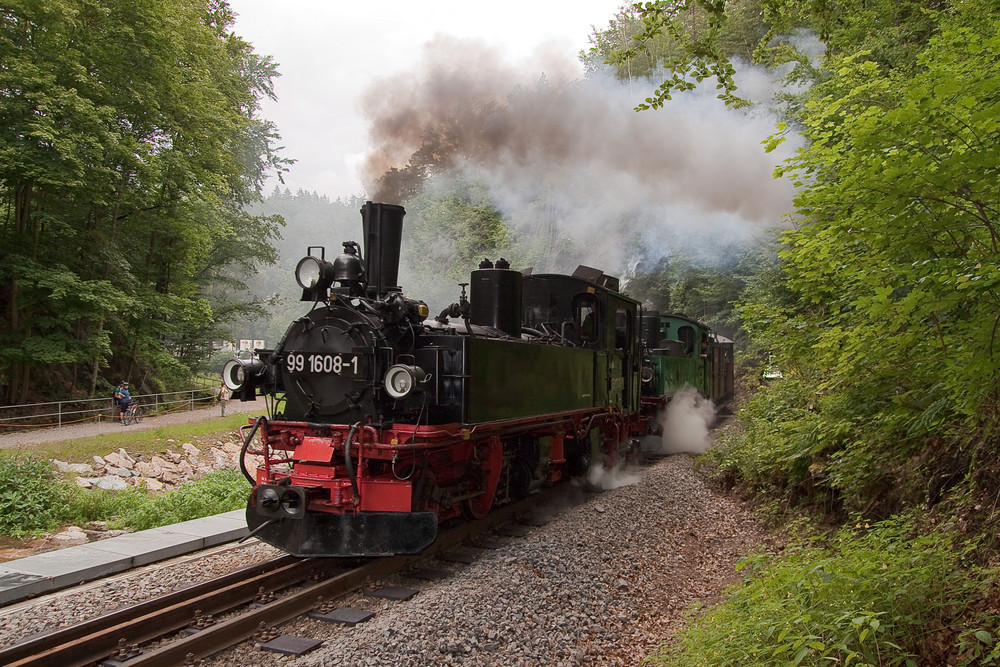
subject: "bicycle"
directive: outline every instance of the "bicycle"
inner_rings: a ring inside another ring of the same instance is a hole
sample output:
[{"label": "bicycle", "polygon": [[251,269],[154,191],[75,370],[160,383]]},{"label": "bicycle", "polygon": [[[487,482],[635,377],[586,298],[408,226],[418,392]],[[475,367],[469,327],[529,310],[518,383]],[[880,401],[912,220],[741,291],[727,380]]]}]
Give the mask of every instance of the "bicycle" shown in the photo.
[{"label": "bicycle", "polygon": [[124,414],[124,421],[125,425],[129,425],[133,423],[137,424],[141,422],[143,417],[143,412],[142,407],[137,403],[139,402],[132,401]]}]

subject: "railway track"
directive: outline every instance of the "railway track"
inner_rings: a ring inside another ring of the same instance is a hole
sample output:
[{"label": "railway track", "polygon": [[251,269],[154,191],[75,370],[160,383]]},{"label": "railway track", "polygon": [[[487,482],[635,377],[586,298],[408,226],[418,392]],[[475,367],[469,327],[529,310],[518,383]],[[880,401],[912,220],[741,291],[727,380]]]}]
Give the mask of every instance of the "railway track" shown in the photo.
[{"label": "railway track", "polygon": [[558,486],[495,511],[485,518],[443,531],[432,545],[418,555],[376,559],[352,565],[338,559],[280,557],[165,596],[31,639],[0,651],[0,664],[16,667],[50,665],[73,667],[102,663],[120,667],[173,666],[208,657],[306,613],[324,603],[360,589],[368,581],[399,572],[421,560],[455,548],[470,539],[515,518],[528,514],[560,492]]}]

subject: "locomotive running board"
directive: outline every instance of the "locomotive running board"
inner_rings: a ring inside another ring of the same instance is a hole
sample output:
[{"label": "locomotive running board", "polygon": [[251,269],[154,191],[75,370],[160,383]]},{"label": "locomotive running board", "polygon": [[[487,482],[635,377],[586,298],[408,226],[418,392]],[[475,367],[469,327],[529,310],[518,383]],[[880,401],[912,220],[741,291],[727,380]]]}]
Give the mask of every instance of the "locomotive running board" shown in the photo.
[{"label": "locomotive running board", "polygon": [[356,514],[337,514],[310,512],[302,519],[283,518],[267,523],[269,519],[258,514],[254,507],[248,506],[246,514],[247,524],[254,537],[296,556],[307,557],[350,557],[387,556],[418,553],[435,541],[437,533],[437,515],[429,512],[363,512]]}]

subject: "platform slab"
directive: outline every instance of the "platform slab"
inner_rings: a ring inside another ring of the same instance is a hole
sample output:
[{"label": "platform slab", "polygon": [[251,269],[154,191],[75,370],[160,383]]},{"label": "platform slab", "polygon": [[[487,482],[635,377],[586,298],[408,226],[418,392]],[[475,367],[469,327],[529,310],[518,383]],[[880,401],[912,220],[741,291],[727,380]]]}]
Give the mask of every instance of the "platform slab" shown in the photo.
[{"label": "platform slab", "polygon": [[269,642],[259,645],[262,650],[279,653],[285,655],[298,656],[315,649],[323,644],[322,640],[298,637],[287,635],[282,635],[277,638]]},{"label": "platform slab", "polygon": [[8,562],[5,567],[11,571],[43,577],[51,580],[51,590],[62,588],[127,570],[132,567],[133,557],[94,548],[89,544],[62,549]]},{"label": "platform slab", "polygon": [[137,567],[192,552],[204,548],[204,538],[187,534],[173,532],[164,527],[116,537],[88,544],[87,547],[130,558],[132,567]]},{"label": "platform slab", "polygon": [[239,539],[248,533],[244,509],[129,534],[15,560],[0,564],[0,607],[32,597],[148,564]]},{"label": "platform slab", "polygon": [[352,627],[360,623],[368,620],[374,616],[374,612],[366,610],[344,607],[339,607],[328,613],[313,612],[309,614],[310,618],[326,622],[343,624]]},{"label": "platform slab", "polygon": [[0,605],[5,605],[25,598],[42,594],[52,590],[52,583],[48,578],[33,574],[13,571],[0,566]]},{"label": "platform slab", "polygon": [[206,548],[245,537],[249,532],[246,522],[245,509],[240,509],[221,514],[171,525],[162,528],[173,533],[182,533],[202,537]]},{"label": "platform slab", "polygon": [[395,601],[405,601],[414,597],[419,591],[407,587],[391,586],[385,586],[383,588],[366,593],[367,596]]}]

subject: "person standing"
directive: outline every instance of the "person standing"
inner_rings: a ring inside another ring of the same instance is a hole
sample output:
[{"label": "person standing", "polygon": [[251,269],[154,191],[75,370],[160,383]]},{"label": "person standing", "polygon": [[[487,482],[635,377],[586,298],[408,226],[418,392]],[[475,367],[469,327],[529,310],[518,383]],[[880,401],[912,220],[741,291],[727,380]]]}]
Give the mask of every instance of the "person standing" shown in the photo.
[{"label": "person standing", "polygon": [[226,417],[226,406],[231,393],[223,380],[218,390],[218,397],[221,407],[221,416]]},{"label": "person standing", "polygon": [[114,393],[114,397],[118,405],[118,415],[120,423],[124,423],[124,419],[125,413],[129,406],[130,402],[130,395],[127,382],[121,381]]}]

